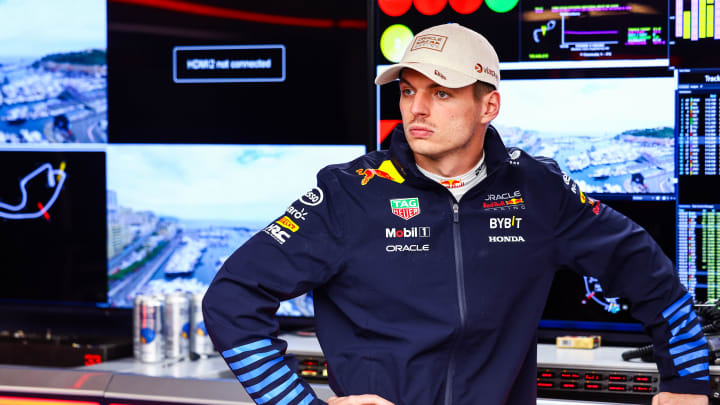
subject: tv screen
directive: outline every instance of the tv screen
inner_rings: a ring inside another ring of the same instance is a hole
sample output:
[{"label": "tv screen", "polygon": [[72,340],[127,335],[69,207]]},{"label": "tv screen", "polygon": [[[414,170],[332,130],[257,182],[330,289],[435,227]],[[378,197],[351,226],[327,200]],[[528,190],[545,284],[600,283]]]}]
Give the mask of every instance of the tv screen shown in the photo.
[{"label": "tv screen", "polygon": [[681,68],[712,68],[717,69],[720,65],[720,19],[714,1],[670,0],[669,5],[670,14],[669,27],[670,31],[669,40],[669,49],[671,65]]},{"label": "tv screen", "polygon": [[[366,54],[364,45],[366,23],[364,19],[342,18],[334,3],[323,1],[301,4],[294,2],[235,2],[226,1],[197,2],[178,5],[171,2],[118,2],[109,4],[109,102],[111,123],[109,137],[111,143],[289,144],[367,144],[369,136],[367,114]],[[351,15],[358,8],[364,13],[362,3],[342,7]]]},{"label": "tv screen", "polygon": [[635,77],[504,80],[501,84],[502,103],[499,115],[493,122],[507,146],[517,146],[534,155],[550,157],[557,161],[563,171],[572,177],[585,193],[624,195],[629,199],[636,196],[672,198],[674,193],[674,92],[676,85],[673,76],[661,77]]},{"label": "tv screen", "polygon": [[[352,160],[365,152],[365,146],[355,145],[195,145],[111,144],[107,150],[108,290],[108,304],[114,307],[131,307],[135,295],[178,290],[198,292],[205,290],[223,263],[234,250],[273,220],[285,214],[292,202],[315,185],[315,174],[325,165]],[[279,315],[313,316],[312,307],[306,296],[281,304]]]},{"label": "tv screen", "polygon": [[106,5],[104,1],[90,0],[59,0],[53,1],[31,0],[5,0],[0,3],[0,94],[0,146],[6,144],[38,144],[107,143],[107,118]]},{"label": "tv screen", "polygon": [[77,151],[14,151],[0,151],[0,245],[2,249],[2,270],[0,274],[0,300],[61,302],[85,305],[93,305],[107,301],[107,286],[105,236],[105,154],[101,152]]}]

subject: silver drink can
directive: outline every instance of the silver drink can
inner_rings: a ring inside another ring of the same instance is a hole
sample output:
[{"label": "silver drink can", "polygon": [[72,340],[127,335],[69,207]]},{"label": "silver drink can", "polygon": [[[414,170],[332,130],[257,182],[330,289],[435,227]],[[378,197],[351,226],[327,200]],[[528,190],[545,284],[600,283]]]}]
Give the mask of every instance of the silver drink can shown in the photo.
[{"label": "silver drink can", "polygon": [[133,310],[134,320],[133,340],[137,347],[134,347],[134,353],[137,359],[143,362],[161,362],[164,358],[164,333],[163,329],[164,325],[164,303],[161,297],[156,296],[138,295],[134,301],[134,306]]},{"label": "silver drink can", "polygon": [[178,291],[169,294],[165,296],[165,354],[167,359],[174,360],[181,360],[187,358],[189,354],[190,320],[190,302],[186,293]]},{"label": "silver drink can", "polygon": [[214,351],[214,347],[206,329],[202,313],[202,301],[205,293],[192,293],[190,296],[190,324],[192,328],[190,340],[190,348],[191,358],[208,358]]},{"label": "silver drink can", "polygon": [[140,334],[141,324],[141,307],[146,296],[139,294],[135,296],[133,303],[133,355],[135,359],[140,360],[141,356],[141,338]]}]

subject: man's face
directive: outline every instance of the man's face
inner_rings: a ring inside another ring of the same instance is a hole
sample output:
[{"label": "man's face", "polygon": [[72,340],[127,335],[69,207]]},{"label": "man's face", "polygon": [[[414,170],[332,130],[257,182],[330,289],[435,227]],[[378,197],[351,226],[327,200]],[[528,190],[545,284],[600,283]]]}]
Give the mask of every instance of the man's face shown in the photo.
[{"label": "man's face", "polygon": [[431,171],[439,162],[451,159],[459,159],[461,163],[457,166],[469,166],[468,171],[477,161],[481,155],[485,129],[489,121],[483,115],[486,97],[477,100],[473,93],[473,85],[455,89],[442,87],[418,72],[410,69],[404,69],[400,78],[400,107],[406,137],[419,165]]}]

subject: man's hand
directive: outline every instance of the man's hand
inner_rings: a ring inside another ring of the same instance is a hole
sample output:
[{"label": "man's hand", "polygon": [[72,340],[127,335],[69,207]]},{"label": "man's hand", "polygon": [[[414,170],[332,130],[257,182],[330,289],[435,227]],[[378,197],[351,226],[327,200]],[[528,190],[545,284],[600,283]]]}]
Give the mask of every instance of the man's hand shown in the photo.
[{"label": "man's hand", "polygon": [[394,404],[376,395],[371,395],[359,395],[343,397],[332,397],[328,399],[328,404],[331,405],[394,405]]},{"label": "man's hand", "polygon": [[708,405],[709,400],[707,396],[703,395],[680,394],[676,394],[667,392],[661,392],[653,397],[652,405]]}]

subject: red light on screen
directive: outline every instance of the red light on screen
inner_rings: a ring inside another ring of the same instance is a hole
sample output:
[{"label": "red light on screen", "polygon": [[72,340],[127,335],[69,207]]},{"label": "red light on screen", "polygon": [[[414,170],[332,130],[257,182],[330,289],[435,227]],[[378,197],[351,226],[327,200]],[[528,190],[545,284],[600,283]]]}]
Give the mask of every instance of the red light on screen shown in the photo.
[{"label": "red light on screen", "polygon": [[415,7],[421,14],[428,15],[433,15],[437,14],[443,10],[447,4],[447,0],[413,0]]},{"label": "red light on screen", "polygon": [[50,217],[49,215],[45,209],[43,204],[39,202],[38,201],[37,206],[42,213],[46,220],[50,221]]},{"label": "red light on screen", "polygon": [[449,3],[453,10],[460,14],[470,14],[476,11],[482,4],[484,0],[449,0]]},{"label": "red light on screen", "polygon": [[88,366],[96,364],[100,364],[102,362],[102,358],[100,355],[94,354],[85,354],[84,357],[84,366]]},{"label": "red light on screen", "polygon": [[412,0],[378,0],[378,4],[380,8],[383,12],[389,16],[393,17],[397,17],[402,15],[406,13],[410,8],[412,4]]},{"label": "red light on screen", "polygon": [[390,135],[392,131],[397,125],[403,122],[400,120],[379,120],[379,143],[381,143]]},{"label": "red light on screen", "polygon": [[38,398],[16,397],[0,397],[0,405],[101,405],[97,402],[91,401],[76,401],[72,400],[50,399]]}]

